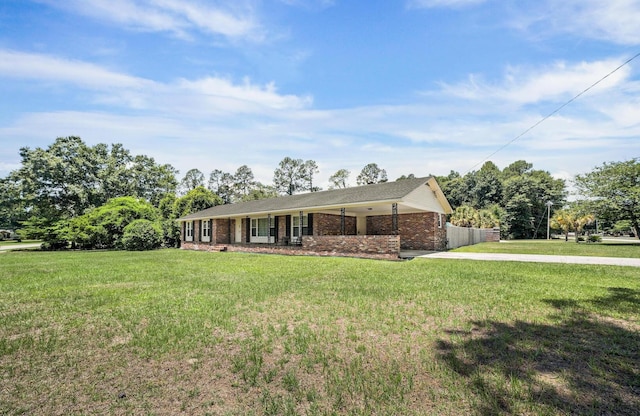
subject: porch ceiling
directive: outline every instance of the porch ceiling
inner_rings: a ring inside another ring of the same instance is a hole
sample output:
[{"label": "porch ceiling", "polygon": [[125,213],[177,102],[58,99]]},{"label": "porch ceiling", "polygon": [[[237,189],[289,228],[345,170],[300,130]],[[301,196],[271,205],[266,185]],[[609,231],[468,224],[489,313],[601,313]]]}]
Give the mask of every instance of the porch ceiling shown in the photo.
[{"label": "porch ceiling", "polygon": [[[353,206],[345,207],[345,215],[350,216],[362,216],[385,215],[392,215],[392,203],[388,203],[376,204],[372,204],[360,206]],[[421,212],[423,211],[406,204],[398,203],[398,213],[401,214]],[[311,212],[319,212],[338,215],[342,214],[340,208],[333,208],[331,209],[323,209],[315,211],[308,211]]]}]

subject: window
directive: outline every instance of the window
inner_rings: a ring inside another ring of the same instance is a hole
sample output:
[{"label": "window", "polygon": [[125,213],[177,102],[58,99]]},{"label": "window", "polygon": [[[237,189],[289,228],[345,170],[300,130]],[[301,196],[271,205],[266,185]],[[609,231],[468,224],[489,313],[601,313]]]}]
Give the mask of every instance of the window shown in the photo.
[{"label": "window", "polygon": [[185,227],[185,241],[192,241],[193,239],[193,222],[189,221],[190,222],[186,222]]},{"label": "window", "polygon": [[271,218],[271,227],[269,232],[269,218],[260,218],[256,219],[251,219],[251,237],[262,237],[275,236],[275,221]]},{"label": "window", "polygon": [[211,233],[211,224],[210,220],[206,220],[202,221],[202,240],[206,242],[210,241]]},{"label": "window", "polygon": [[[293,216],[292,219],[292,236],[294,237],[298,237],[301,235],[300,232],[300,217],[298,216]],[[302,220],[303,220],[302,229],[302,235],[305,235],[307,231],[308,223],[308,217],[305,215],[303,215]]]}]

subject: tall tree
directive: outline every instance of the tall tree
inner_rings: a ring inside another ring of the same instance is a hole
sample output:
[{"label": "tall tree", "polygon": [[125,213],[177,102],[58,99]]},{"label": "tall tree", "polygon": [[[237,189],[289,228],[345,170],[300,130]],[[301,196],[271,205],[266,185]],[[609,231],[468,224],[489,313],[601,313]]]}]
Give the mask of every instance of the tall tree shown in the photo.
[{"label": "tall tree", "polygon": [[313,185],[313,180],[316,174],[319,173],[319,168],[316,162],[312,160],[308,160],[304,162],[304,177],[308,184],[307,189],[312,192],[316,192],[321,190],[321,188]]},{"label": "tall tree", "polygon": [[217,194],[219,193],[219,189],[222,183],[222,178],[224,174],[224,172],[218,169],[215,169],[210,173],[207,188],[213,192],[213,193]]},{"label": "tall tree", "polygon": [[524,160],[519,160],[510,164],[510,165],[503,169],[502,173],[505,179],[516,176],[521,176],[529,172],[533,168],[532,164],[527,162]]},{"label": "tall tree", "polygon": [[187,192],[187,194],[175,200],[173,212],[174,212],[174,217],[177,218],[215,206],[219,205],[223,202],[219,197],[209,190],[201,186]]},{"label": "tall tree", "polygon": [[376,163],[370,163],[365,166],[357,177],[356,181],[358,185],[364,185],[380,183],[388,181],[386,170],[379,168]]},{"label": "tall tree", "polygon": [[61,233],[69,219],[82,215],[89,209],[103,205],[108,200],[115,197],[128,196],[140,197],[157,204],[165,192],[173,192],[176,186],[175,171],[170,165],[157,165],[153,159],[146,156],[133,156],[119,144],[108,146],[104,144],[88,146],[78,136],[56,138],[54,143],[45,149],[39,148],[32,149],[25,147],[20,150],[21,167],[10,173],[6,180],[19,197],[21,208],[28,218],[23,222],[25,236],[43,239],[53,247],[66,245]]},{"label": "tall tree", "polygon": [[575,182],[578,189],[584,196],[590,199],[598,218],[605,218],[612,222],[623,220],[628,220],[635,233],[636,237],[640,238],[640,158],[634,158],[628,161],[607,163],[597,167],[592,172],[582,175],[578,175]]},{"label": "tall tree", "polygon": [[274,172],[274,185],[277,191],[281,194],[292,195],[297,192],[303,191],[307,189],[306,173],[305,164],[302,159],[293,159],[290,157],[286,157],[279,163],[279,167]]},{"label": "tall tree", "polygon": [[491,161],[486,161],[479,171],[473,174],[474,178],[471,193],[472,205],[480,209],[485,208],[502,201],[502,190],[501,173],[498,167]]},{"label": "tall tree", "polygon": [[187,194],[186,193],[199,187],[204,187],[204,182],[205,178],[203,173],[199,169],[194,168],[187,171],[180,184],[182,189],[183,193]]},{"label": "tall tree", "polygon": [[330,189],[343,189],[349,187],[348,179],[350,175],[350,171],[346,169],[340,169],[328,178],[331,183]]},{"label": "tall tree", "polygon": [[248,194],[241,199],[242,201],[257,200],[263,199],[274,198],[278,196],[276,189],[272,186],[265,185],[259,182],[258,181]]},{"label": "tall tree", "polygon": [[249,194],[256,184],[252,170],[246,165],[243,165],[238,168],[233,176],[234,182],[233,188],[237,199],[241,199],[245,197]]},{"label": "tall tree", "polygon": [[20,226],[21,222],[27,219],[27,213],[25,207],[24,199],[22,197],[19,184],[19,180],[15,180],[11,176],[1,179],[0,180],[0,229],[17,230]]},{"label": "tall tree", "polygon": [[564,206],[566,194],[564,180],[560,179],[554,179],[548,172],[537,170],[517,176],[512,176],[505,180],[504,185],[503,205],[505,209],[508,231],[511,238],[529,238],[544,237],[546,228],[541,226],[542,221],[546,221],[547,202],[551,201],[555,207]]}]

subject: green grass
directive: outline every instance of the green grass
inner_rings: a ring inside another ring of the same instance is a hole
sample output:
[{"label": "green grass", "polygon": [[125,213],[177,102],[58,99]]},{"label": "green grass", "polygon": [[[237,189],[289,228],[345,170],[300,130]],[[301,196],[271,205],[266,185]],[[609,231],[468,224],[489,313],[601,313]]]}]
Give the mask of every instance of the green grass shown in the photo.
[{"label": "green grass", "polygon": [[628,267],[488,262],[417,259],[407,262],[163,250],[151,252],[11,252],[0,256],[0,414],[206,414],[219,415],[550,414],[634,414],[640,406],[640,272]]},{"label": "green grass", "polygon": [[607,241],[600,243],[576,243],[572,239],[567,242],[563,240],[517,240],[515,241],[509,241],[490,243],[483,243],[470,246],[461,247],[452,251],[461,252],[492,253],[507,253],[530,254],[581,256],[617,257],[640,258],[640,240]]}]

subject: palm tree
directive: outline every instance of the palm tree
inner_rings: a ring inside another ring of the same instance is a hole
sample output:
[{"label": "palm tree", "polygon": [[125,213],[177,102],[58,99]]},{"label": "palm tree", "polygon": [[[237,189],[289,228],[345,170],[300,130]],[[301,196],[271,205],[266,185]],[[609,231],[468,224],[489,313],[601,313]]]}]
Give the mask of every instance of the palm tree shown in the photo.
[{"label": "palm tree", "polygon": [[565,241],[568,241],[568,237],[569,231],[573,230],[573,214],[567,209],[562,209],[555,212],[551,220],[551,225],[553,228],[560,229],[564,232],[565,236]]},{"label": "palm tree", "polygon": [[561,209],[554,214],[551,224],[553,228],[561,228],[565,234],[565,241],[568,241],[568,237],[569,231],[575,231],[575,242],[579,242],[579,235],[582,231],[585,225],[592,223],[596,219],[594,215],[590,213],[586,214],[574,209]]}]

